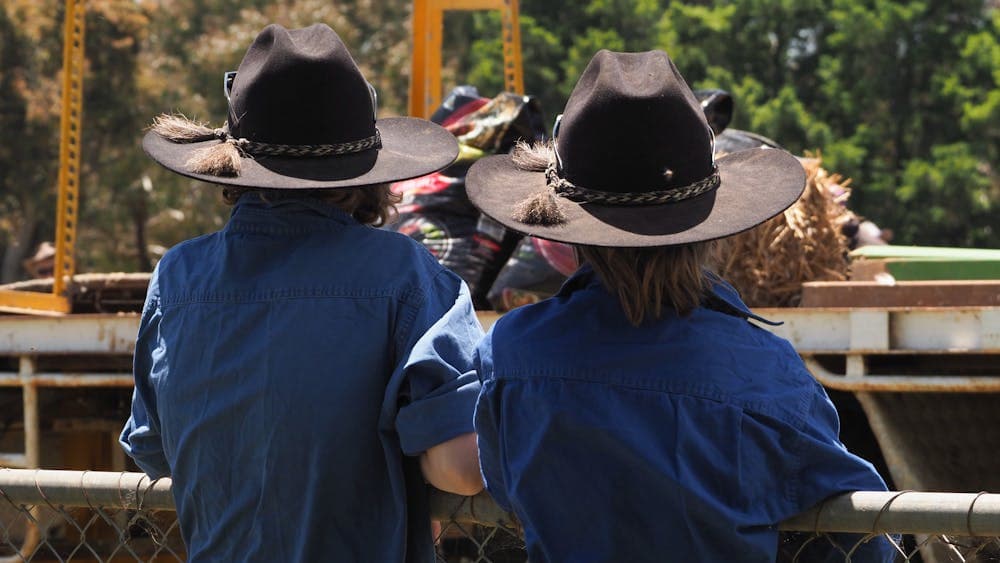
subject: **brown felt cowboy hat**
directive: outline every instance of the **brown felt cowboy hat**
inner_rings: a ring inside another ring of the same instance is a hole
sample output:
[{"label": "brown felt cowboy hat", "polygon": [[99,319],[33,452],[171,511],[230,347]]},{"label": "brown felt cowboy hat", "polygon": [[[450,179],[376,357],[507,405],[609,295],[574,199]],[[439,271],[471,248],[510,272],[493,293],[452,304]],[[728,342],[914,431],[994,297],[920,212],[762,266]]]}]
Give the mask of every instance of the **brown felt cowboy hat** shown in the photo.
[{"label": "brown felt cowboy hat", "polygon": [[744,231],[782,212],[799,198],[805,186],[805,171],[793,155],[778,149],[756,149],[738,152],[716,159],[713,153],[713,135],[700,104],[665,52],[617,53],[602,50],[592,59],[574,89],[553,134],[550,158],[541,159],[538,151],[531,151],[533,158],[513,159],[511,155],[498,155],[479,160],[468,172],[466,183],[469,198],[484,213],[511,229],[546,239],[574,244],[616,247],[668,246],[716,239]]},{"label": "brown felt cowboy hat", "polygon": [[222,185],[283,189],[335,188],[379,184],[421,176],[446,167],[457,157],[458,147],[454,136],[438,125],[422,119],[404,117],[376,119],[377,104],[374,88],[368,84],[339,36],[327,25],[318,24],[302,29],[286,29],[278,25],[269,25],[256,37],[235,73],[226,73],[225,92],[230,104],[226,126],[216,130],[178,116],[160,116],[143,139],[143,148],[158,164],[185,176]]}]

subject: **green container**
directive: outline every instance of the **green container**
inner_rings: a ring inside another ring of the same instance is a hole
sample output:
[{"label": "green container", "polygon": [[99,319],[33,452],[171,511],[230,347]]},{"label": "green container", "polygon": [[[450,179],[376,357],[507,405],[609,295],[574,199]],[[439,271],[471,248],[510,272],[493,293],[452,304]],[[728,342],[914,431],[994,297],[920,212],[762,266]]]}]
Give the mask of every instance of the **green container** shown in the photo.
[{"label": "green container", "polygon": [[886,272],[890,273],[896,280],[993,280],[1000,279],[1000,249],[983,249],[881,245],[863,246],[851,252],[852,259],[877,261],[883,264]]}]

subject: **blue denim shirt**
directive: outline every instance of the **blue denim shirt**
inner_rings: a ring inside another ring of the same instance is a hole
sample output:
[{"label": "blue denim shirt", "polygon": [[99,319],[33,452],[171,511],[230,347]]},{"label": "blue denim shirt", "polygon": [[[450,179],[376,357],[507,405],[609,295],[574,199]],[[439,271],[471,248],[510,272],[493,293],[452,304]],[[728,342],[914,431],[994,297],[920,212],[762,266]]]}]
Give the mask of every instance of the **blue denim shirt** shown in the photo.
[{"label": "blue denim shirt", "polygon": [[465,284],[409,237],[361,225],[339,209],[316,200],[289,200],[270,205],[249,194],[240,199],[225,230],[179,244],[165,255],[152,276],[134,356],[135,390],[131,415],[120,437],[124,449],[150,477],[171,476],[181,528],[192,561],[420,561],[434,561],[425,487],[416,455],[434,445],[472,430],[472,414],[480,385],[472,369],[472,353],[482,334]]},{"label": "blue denim shirt", "polygon": [[[475,415],[482,470],[488,491],[501,507],[515,514],[523,526],[531,562],[774,562],[778,545],[777,523],[840,491],[885,489],[884,483],[870,463],[849,453],[838,440],[839,418],[821,386],[813,379],[790,344],[745,320],[753,316],[730,286],[719,280],[714,289],[713,307],[700,307],[684,319],[671,314],[635,327],[628,322],[616,300],[586,267],[571,278],[554,298],[515,310],[499,319],[478,348],[476,366],[483,384]],[[853,561],[892,560],[891,545],[876,539],[854,554]],[[832,560],[843,561],[843,553],[828,553]]]}]

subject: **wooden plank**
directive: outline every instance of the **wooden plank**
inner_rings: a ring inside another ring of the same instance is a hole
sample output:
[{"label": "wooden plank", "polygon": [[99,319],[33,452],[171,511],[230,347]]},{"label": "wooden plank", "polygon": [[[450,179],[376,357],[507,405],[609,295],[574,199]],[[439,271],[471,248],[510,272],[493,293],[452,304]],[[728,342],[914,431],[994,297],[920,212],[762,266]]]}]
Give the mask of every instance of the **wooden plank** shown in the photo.
[{"label": "wooden plank", "polygon": [[899,281],[891,285],[868,281],[828,282],[808,282],[803,284],[801,307],[950,307],[983,306],[1000,306],[1000,280],[949,280],[945,281]]}]

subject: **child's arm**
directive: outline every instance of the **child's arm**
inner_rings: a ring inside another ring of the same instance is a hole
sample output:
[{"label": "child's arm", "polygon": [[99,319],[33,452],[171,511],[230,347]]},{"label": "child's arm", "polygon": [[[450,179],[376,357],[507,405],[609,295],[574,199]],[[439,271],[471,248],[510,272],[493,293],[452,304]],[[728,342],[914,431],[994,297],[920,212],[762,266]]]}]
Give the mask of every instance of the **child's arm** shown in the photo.
[{"label": "child's arm", "polygon": [[430,448],[420,455],[421,469],[426,480],[435,487],[444,491],[467,496],[475,495],[483,489],[478,458],[476,433],[465,433]]}]

